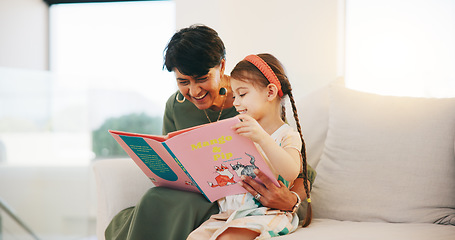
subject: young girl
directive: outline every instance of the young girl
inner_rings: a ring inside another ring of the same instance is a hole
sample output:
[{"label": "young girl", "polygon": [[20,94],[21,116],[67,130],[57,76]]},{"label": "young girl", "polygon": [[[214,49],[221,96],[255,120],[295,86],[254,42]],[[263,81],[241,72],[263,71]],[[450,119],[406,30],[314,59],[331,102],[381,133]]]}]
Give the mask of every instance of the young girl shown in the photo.
[{"label": "young girl", "polygon": [[[304,175],[304,183],[308,204],[310,203],[309,190],[306,175],[306,161],[304,144],[294,100],[291,91],[290,83],[285,74],[282,65],[276,58],[269,54],[259,54],[257,55],[250,55],[236,65],[232,71],[230,83],[234,96],[234,107],[241,114],[237,116],[243,121],[233,127],[237,133],[254,141],[267,160],[269,165],[277,178],[283,182],[286,187],[290,188],[301,171]],[[271,209],[261,206],[260,192],[254,196],[248,193],[224,197],[219,200],[220,214],[214,215],[202,225],[191,233],[187,239],[264,239],[290,233],[297,229],[299,221],[296,213]],[[285,123],[285,114],[281,99],[288,94],[294,113],[294,117],[297,124],[298,133]],[[311,219],[311,208],[309,204],[308,208],[304,226],[308,225]],[[298,194],[294,193],[297,197],[300,205]]]}]

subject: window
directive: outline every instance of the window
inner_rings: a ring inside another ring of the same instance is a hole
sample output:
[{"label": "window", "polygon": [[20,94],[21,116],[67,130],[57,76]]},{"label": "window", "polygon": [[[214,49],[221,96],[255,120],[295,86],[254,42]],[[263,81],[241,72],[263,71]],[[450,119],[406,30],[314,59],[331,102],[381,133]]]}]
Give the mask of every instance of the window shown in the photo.
[{"label": "window", "polygon": [[175,7],[173,1],[141,1],[135,2],[65,4],[50,5],[50,72],[26,71],[18,71],[7,69],[0,69],[0,75],[9,77],[8,85],[1,90],[2,103],[15,101],[14,109],[2,106],[3,126],[9,126],[1,129],[0,146],[5,149],[3,158],[7,164],[18,165],[85,165],[95,158],[123,155],[105,146],[97,144],[97,141],[110,141],[112,138],[105,128],[160,134],[165,102],[170,94],[176,90],[174,76],[162,69],[163,59],[163,51],[169,39],[175,31]]},{"label": "window", "polygon": [[407,0],[346,0],[345,17],[345,80],[348,87],[360,90],[390,95],[399,95],[421,97],[455,97],[455,1],[447,0],[425,0],[421,1]]}]

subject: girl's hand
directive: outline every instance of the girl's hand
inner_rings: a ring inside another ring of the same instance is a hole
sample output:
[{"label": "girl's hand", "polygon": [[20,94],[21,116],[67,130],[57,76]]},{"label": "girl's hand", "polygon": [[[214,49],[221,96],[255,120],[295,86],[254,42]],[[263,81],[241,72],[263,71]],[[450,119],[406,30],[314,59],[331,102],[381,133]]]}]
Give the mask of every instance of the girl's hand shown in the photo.
[{"label": "girl's hand", "polygon": [[270,137],[270,136],[260,125],[255,119],[248,115],[244,114],[241,114],[237,116],[241,121],[241,122],[233,126],[233,128],[236,132],[236,133],[240,135],[248,138],[257,143],[258,143],[265,138]]}]

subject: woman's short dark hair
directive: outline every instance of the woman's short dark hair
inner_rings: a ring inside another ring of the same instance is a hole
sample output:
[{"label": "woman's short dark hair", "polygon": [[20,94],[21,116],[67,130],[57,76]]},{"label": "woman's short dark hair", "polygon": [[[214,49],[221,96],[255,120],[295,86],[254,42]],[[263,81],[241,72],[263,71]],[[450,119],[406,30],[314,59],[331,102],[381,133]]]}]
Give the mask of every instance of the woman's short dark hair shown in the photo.
[{"label": "woman's short dark hair", "polygon": [[208,73],[210,69],[220,64],[222,59],[225,59],[225,47],[217,32],[211,28],[203,25],[190,25],[192,26],[180,30],[173,35],[164,51],[165,51],[163,68],[166,68],[169,72],[174,71],[174,68],[178,69],[182,74],[190,76],[202,76]]}]

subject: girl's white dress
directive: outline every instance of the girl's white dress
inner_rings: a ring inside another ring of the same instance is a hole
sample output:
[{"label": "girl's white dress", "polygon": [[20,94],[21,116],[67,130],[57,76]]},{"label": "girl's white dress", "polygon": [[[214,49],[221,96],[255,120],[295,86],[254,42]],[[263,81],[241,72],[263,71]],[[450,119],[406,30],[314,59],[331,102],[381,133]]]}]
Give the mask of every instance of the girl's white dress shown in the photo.
[{"label": "girl's white dress", "polygon": [[[210,219],[203,223],[200,227],[196,229],[188,236],[188,240],[216,239],[222,233],[227,229],[231,227],[248,229],[261,234],[255,239],[265,239],[277,236],[289,234],[297,229],[299,221],[297,214],[268,208],[263,206],[249,193],[233,195],[218,200],[220,210],[219,214],[212,215]],[[284,148],[292,147],[296,149],[300,152],[302,143],[298,132],[294,131],[289,125],[283,124],[280,128],[275,131],[271,136],[277,144]],[[266,159],[270,168],[276,173],[275,169],[271,165],[260,147],[256,145]],[[285,185],[289,187],[289,183],[277,175],[277,179],[281,180]]]}]

